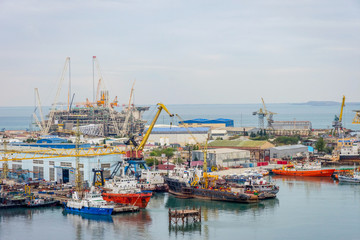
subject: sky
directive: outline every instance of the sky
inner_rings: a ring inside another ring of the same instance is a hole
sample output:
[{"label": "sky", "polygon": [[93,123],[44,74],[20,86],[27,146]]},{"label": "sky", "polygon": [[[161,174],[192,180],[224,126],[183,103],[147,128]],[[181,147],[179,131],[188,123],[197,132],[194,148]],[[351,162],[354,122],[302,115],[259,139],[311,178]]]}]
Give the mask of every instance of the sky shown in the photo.
[{"label": "sky", "polygon": [[[360,0],[243,0],[229,1],[199,0],[195,1],[181,0],[92,0],[0,0],[0,65],[1,83],[0,106],[34,106],[34,88],[38,88],[42,104],[48,106],[54,102],[66,57],[71,57],[71,74],[66,72],[58,101],[66,102],[70,74],[72,91],[75,95],[75,102],[85,102],[86,98],[93,99],[93,56],[97,57],[105,84],[112,98],[117,96],[120,103],[127,103],[132,83],[135,79],[135,104],[155,105],[158,101],[167,104],[227,104],[260,103],[262,96],[267,103],[290,103],[313,101],[341,101],[344,94],[349,102],[360,102]],[[95,85],[100,76],[95,70]]]}]

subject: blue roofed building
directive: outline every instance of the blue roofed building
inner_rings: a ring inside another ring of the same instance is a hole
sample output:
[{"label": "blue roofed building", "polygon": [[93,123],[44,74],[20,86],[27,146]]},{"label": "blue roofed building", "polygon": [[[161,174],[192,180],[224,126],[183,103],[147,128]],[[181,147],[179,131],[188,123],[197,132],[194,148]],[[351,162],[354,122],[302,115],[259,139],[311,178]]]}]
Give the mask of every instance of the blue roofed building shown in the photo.
[{"label": "blue roofed building", "polygon": [[210,120],[209,119],[197,118],[198,119],[186,120],[179,122],[179,126],[182,127],[209,127],[213,129],[215,128],[224,127],[234,127],[234,121],[231,119],[221,118]]}]

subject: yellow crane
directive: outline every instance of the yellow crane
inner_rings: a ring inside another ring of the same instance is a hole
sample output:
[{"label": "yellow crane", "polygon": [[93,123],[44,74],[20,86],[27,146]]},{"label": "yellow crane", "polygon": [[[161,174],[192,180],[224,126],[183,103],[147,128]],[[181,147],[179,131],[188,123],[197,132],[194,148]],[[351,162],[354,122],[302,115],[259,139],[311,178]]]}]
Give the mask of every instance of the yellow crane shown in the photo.
[{"label": "yellow crane", "polygon": [[[218,179],[218,176],[216,175],[209,175],[207,172],[207,152],[208,140],[210,136],[208,135],[207,140],[206,138],[205,146],[202,148],[201,144],[198,142],[196,138],[192,133],[189,128],[185,125],[184,125],[187,131],[191,136],[196,143],[196,144],[203,153],[204,157],[203,170],[203,176],[205,188],[208,188],[209,177],[216,179]],[[199,176],[196,175],[194,181],[190,184],[193,186],[197,185],[200,180]],[[180,122],[184,122],[184,120],[177,114],[175,115],[179,118]],[[215,167],[214,171],[216,169]]]},{"label": "yellow crane", "polygon": [[83,149],[79,148],[79,150],[73,149],[45,149],[29,150],[9,149],[3,149],[1,153],[1,161],[16,161],[23,160],[46,159],[56,158],[73,157],[85,157],[100,156],[122,154],[126,153],[118,146],[114,146],[112,147],[99,147],[95,148]]},{"label": "yellow crane", "polygon": [[360,124],[360,110],[354,110],[355,114],[354,118],[353,119],[352,124]]},{"label": "yellow crane", "polygon": [[158,103],[157,106],[158,106],[157,109],[158,109],[156,114],[149,127],[142,140],[139,144],[136,143],[133,138],[129,138],[132,143],[134,147],[134,149],[130,150],[128,153],[127,157],[134,158],[142,158],[142,150],[143,150],[148,139],[159,117],[162,110],[165,110],[171,118],[172,116],[173,118],[174,114],[171,114],[165,105],[161,103]]},{"label": "yellow crane", "polygon": [[343,111],[345,104],[345,97],[343,94],[342,102],[341,106],[340,113],[339,117],[335,115],[335,118],[332,124],[332,125],[334,128],[334,135],[340,136],[343,129],[342,123]]}]

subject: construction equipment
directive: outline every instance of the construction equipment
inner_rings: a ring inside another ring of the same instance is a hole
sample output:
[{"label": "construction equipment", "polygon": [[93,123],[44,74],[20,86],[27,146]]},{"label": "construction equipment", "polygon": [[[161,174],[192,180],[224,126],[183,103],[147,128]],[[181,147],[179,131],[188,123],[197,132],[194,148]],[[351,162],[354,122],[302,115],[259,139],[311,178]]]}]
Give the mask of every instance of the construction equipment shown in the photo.
[{"label": "construction equipment", "polygon": [[[200,144],[192,133],[186,125],[184,125],[186,129],[196,143],[196,144],[203,153],[204,157],[203,170],[203,181],[202,181],[206,189],[207,188],[208,188],[209,177],[211,177],[217,179],[217,176],[213,175],[208,175],[207,170],[207,149],[208,139],[210,138],[210,134],[209,133],[205,143],[205,146],[202,148],[201,144]],[[194,181],[190,184],[193,186],[197,185],[200,181],[201,179],[198,177],[200,176],[195,175]],[[180,120],[181,122],[185,122],[184,121],[177,113],[176,115]],[[214,171],[216,168],[217,170],[216,166],[213,166]]]},{"label": "construction equipment", "polygon": [[2,179],[7,179],[9,169],[8,168],[8,164],[7,157],[8,159],[7,150],[7,141],[3,141],[4,149],[4,156],[3,156],[1,161],[4,161],[2,167],[3,167],[2,172]]},{"label": "construction equipment", "polygon": [[49,115],[48,121],[46,126],[43,130],[42,133],[43,135],[47,135],[49,132],[51,124],[52,124],[58,98],[60,94],[60,93],[64,78],[65,78],[65,73],[67,70],[68,64],[69,66],[70,59],[71,58],[67,57],[65,62],[61,77],[59,83],[55,97],[54,102],[51,108]]},{"label": "construction equipment", "polygon": [[[41,131],[43,131],[45,127],[45,122],[43,114],[42,109],[38,88],[36,88],[34,89],[35,93],[35,110],[33,114],[33,115],[40,130]],[[41,123],[39,120],[35,112],[37,108],[39,111],[39,116],[40,114]]]},{"label": "construction equipment", "polygon": [[134,86],[136,81],[135,80],[132,86],[129,98],[129,102],[128,105],[125,119],[122,129],[121,133],[124,137],[125,136],[128,134],[128,122],[132,111],[131,104],[132,99],[134,90]]},{"label": "construction equipment", "polygon": [[[165,105],[161,103],[158,103],[157,106],[158,106],[158,110],[155,116],[145,134],[142,140],[139,144],[135,141],[134,137],[130,137],[128,141],[127,142],[128,145],[132,145],[130,150],[126,152],[126,160],[129,165],[124,170],[125,174],[132,166],[135,170],[135,175],[136,173],[137,175],[136,170],[141,168],[142,167],[146,168],[147,169],[145,161],[144,161],[142,152],[149,137],[163,109],[164,110],[166,111],[171,118],[175,114],[171,114]],[[118,163],[115,168],[110,177],[110,179],[114,177],[119,170],[121,166],[122,162],[118,162]]]},{"label": "construction equipment", "polygon": [[142,156],[142,150],[143,150],[148,139],[159,117],[162,110],[165,110],[171,118],[172,116],[173,118],[174,114],[171,114],[164,104],[160,103],[158,103],[157,106],[158,106],[158,110],[147,131],[142,140],[137,147],[130,151],[129,153],[129,157],[132,158],[141,158]]},{"label": "construction equipment", "polygon": [[81,177],[80,168],[79,161],[80,163],[79,156],[79,152],[80,140],[80,136],[79,121],[77,121],[76,138],[75,144],[76,146],[75,150],[76,156],[76,165],[75,182],[75,189],[78,193],[81,192],[82,188],[82,181]]},{"label": "construction equipment", "polygon": [[257,111],[252,113],[254,114],[252,115],[258,115],[259,119],[259,127],[262,131],[263,130],[265,129],[264,122],[264,118],[266,117],[268,125],[267,126],[268,129],[273,129],[272,123],[274,122],[273,117],[274,114],[278,114],[267,110],[265,103],[263,99],[264,98],[261,98],[262,102],[263,108],[261,108]]},{"label": "construction equipment", "polygon": [[354,118],[353,119],[352,124],[360,124],[360,110],[354,110],[355,114]]},{"label": "construction equipment", "polygon": [[342,121],[343,111],[345,104],[345,96],[343,96],[341,107],[339,118],[336,114],[334,120],[332,124],[332,127],[334,127],[334,135],[340,137],[341,135],[341,131],[343,130]]}]

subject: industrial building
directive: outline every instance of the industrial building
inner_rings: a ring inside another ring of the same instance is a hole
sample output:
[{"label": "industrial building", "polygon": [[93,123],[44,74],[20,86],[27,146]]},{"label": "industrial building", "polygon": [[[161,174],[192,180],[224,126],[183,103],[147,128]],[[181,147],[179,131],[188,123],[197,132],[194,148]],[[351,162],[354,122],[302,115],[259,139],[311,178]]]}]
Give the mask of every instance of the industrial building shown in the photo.
[{"label": "industrial building", "polygon": [[[68,143],[66,139],[64,139],[52,136],[48,136],[45,138],[43,138],[36,141],[36,143],[32,143],[14,142],[9,144],[12,146],[32,147],[49,148],[72,149],[76,148],[76,144],[74,143]],[[81,143],[80,145],[79,143],[79,148],[90,148],[91,145],[88,143]]]},{"label": "industrial building", "polygon": [[209,127],[213,129],[213,128],[226,127],[234,127],[234,121],[231,119],[220,118],[212,120],[199,118],[197,119],[196,119],[180,121],[179,124],[180,127]]},{"label": "industrial building", "polygon": [[258,160],[262,161],[264,160],[268,161],[270,156],[269,155],[269,149],[273,147],[274,147],[274,145],[267,141],[262,141],[242,140],[214,140],[216,141],[209,142],[208,147],[209,149],[218,148],[227,148],[250,151],[250,159],[253,160]]},{"label": "industrial building", "polygon": [[55,110],[50,128],[50,132],[55,132],[59,134],[73,132],[79,120],[80,132],[85,135],[94,136],[105,136],[118,135],[117,131],[121,131],[124,126],[125,120],[129,123],[127,127],[131,134],[143,132],[146,121],[142,120],[142,113],[150,108],[148,107],[134,107],[131,116],[127,118],[127,115],[125,111],[119,112],[111,108],[100,106],[94,107],[75,107],[70,110]]},{"label": "industrial building", "polygon": [[166,145],[168,146],[172,144],[179,144],[182,146],[189,144],[203,143],[207,140],[210,129],[209,127],[191,127],[187,128],[175,126],[156,125],[153,129],[147,143],[151,144]]},{"label": "industrial building", "polygon": [[[30,173],[28,177],[35,179],[43,179],[47,181],[51,181],[61,183],[75,183],[75,173],[76,165],[74,157],[64,157],[60,158],[57,158],[25,160],[18,160],[8,161],[9,169],[12,169],[13,177],[17,170],[29,170]],[[92,169],[97,168],[104,168],[104,177],[109,177],[111,173],[114,169],[117,163],[122,160],[122,155],[106,155],[108,156],[88,157],[82,157],[79,159],[80,167],[80,172],[84,183],[91,184],[93,179],[93,173]],[[2,169],[3,162],[1,162],[0,165]]]},{"label": "industrial building", "polygon": [[294,157],[305,156],[307,153],[308,155],[308,146],[302,145],[287,145],[285,146],[281,146],[270,148],[270,157],[273,158],[285,158],[290,159]]},{"label": "industrial building", "polygon": [[[233,167],[240,166],[245,163],[249,163],[250,161],[250,151],[245,150],[241,150],[226,148],[221,148],[217,149],[208,149],[207,154],[207,163],[208,167],[216,166],[217,167]],[[192,161],[204,161],[204,155],[203,151],[199,150],[197,150],[192,152]]]},{"label": "industrial building", "polygon": [[282,135],[294,135],[309,136],[311,133],[312,129],[312,125],[310,121],[273,121],[271,125],[272,125],[272,129],[267,129],[267,132],[273,135],[281,136]]}]

